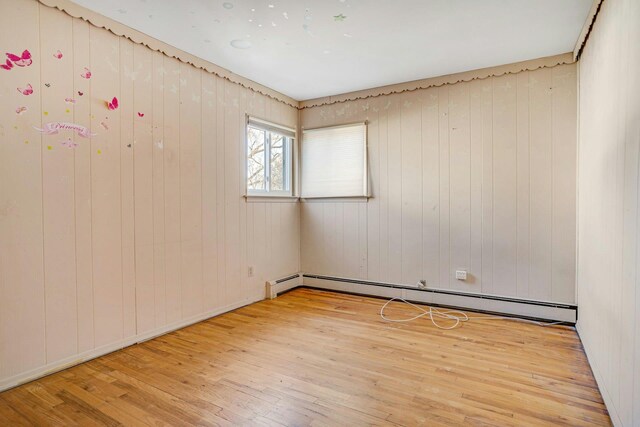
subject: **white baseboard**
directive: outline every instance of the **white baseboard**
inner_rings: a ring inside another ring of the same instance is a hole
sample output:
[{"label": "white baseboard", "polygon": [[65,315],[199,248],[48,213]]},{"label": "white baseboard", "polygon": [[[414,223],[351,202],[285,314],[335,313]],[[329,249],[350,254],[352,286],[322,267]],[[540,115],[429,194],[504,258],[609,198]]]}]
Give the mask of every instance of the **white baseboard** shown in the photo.
[{"label": "white baseboard", "polygon": [[493,295],[475,294],[436,289],[430,289],[424,290],[408,286],[373,282],[358,279],[340,278],[303,274],[303,285],[315,288],[360,294],[387,298],[398,297],[415,302],[466,309],[485,312],[497,313],[526,318],[565,322],[575,324],[577,320],[577,307],[569,304],[511,298]]},{"label": "white baseboard", "polygon": [[0,392],[13,388],[20,385],[65,369],[135,344],[140,343],[165,334],[185,327],[238,308],[251,304],[259,300],[246,299],[239,302],[235,303],[168,324],[148,332],[130,337],[59,360],[47,364],[31,370],[0,380]]}]

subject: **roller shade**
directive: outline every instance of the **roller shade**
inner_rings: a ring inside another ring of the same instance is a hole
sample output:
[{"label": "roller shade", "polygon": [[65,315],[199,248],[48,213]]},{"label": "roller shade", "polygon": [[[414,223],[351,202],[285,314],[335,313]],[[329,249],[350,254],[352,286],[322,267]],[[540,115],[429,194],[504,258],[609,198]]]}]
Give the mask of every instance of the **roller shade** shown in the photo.
[{"label": "roller shade", "polygon": [[358,197],[367,196],[367,181],[366,148],[367,130],[366,123],[356,124],[308,130],[303,131],[301,154],[301,172],[302,176],[301,197],[306,198],[341,197]]}]

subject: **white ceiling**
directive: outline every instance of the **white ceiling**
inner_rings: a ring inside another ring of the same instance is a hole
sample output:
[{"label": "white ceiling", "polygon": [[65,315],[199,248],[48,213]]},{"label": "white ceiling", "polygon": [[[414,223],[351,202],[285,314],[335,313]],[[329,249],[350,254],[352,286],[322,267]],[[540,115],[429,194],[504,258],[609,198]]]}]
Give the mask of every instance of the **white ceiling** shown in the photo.
[{"label": "white ceiling", "polygon": [[179,0],[73,0],[77,3],[165,42],[298,100],[302,100],[521,61],[572,51],[593,0]]}]

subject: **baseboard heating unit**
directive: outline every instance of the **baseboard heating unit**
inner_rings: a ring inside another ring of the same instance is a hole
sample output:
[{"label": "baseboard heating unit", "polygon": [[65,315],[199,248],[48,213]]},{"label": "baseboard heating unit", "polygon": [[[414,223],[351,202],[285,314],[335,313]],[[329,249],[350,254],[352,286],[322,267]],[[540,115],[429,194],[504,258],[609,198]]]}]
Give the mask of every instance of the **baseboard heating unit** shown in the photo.
[{"label": "baseboard heating unit", "polygon": [[421,303],[436,306],[457,308],[494,314],[506,315],[534,320],[565,322],[569,324],[577,323],[578,305],[500,296],[429,288],[422,289],[405,285],[302,273],[267,283],[267,298],[274,298],[280,293],[301,286],[325,290],[329,290],[385,298],[400,297],[412,302]]}]

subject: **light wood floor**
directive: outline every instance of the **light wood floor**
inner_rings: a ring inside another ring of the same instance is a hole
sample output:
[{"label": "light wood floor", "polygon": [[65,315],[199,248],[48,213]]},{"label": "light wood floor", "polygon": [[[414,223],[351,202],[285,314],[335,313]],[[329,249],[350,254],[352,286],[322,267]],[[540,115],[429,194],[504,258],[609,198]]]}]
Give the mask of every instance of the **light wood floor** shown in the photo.
[{"label": "light wood floor", "polygon": [[[408,425],[486,425],[513,426],[536,425],[611,425],[575,330],[567,327],[542,327],[510,321],[472,321],[453,331],[436,330],[426,318],[407,324],[393,324],[382,321],[378,314],[382,300],[303,289],[298,289],[270,301],[261,302],[95,360],[0,394],[0,425],[296,425]],[[388,312],[395,317],[412,313],[403,306]]]}]

